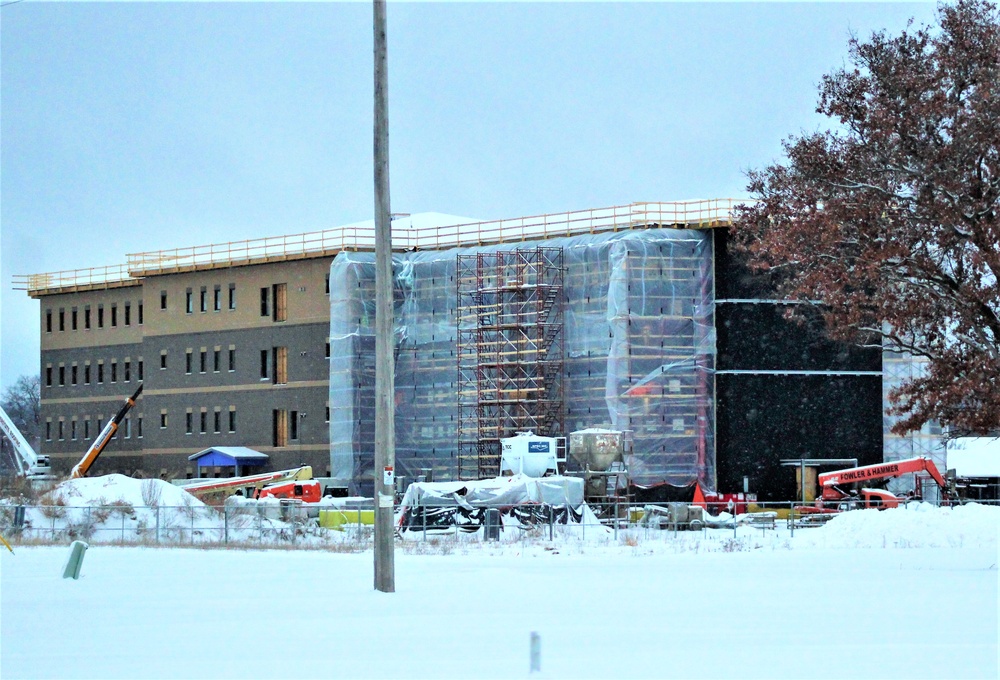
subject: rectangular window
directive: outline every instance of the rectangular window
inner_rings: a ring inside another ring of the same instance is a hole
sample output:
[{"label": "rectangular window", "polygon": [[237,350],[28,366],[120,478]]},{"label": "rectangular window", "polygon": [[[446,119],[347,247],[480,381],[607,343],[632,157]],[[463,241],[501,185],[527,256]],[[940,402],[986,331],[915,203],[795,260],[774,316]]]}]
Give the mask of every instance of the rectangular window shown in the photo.
[{"label": "rectangular window", "polygon": [[229,422],[228,431],[233,434],[236,430],[236,412],[234,407],[230,407],[229,414]]},{"label": "rectangular window", "polygon": [[97,384],[104,384],[104,361],[98,361],[97,368]]},{"label": "rectangular window", "polygon": [[53,328],[52,319],[52,310],[47,308],[45,313],[46,321],[46,332],[51,333]]},{"label": "rectangular window", "polygon": [[131,417],[126,417],[124,424],[124,438],[128,439],[131,438]]},{"label": "rectangular window", "polygon": [[204,285],[200,289],[199,306],[200,312],[207,312],[207,289]]},{"label": "rectangular window", "polygon": [[222,299],[221,286],[219,285],[215,285],[213,291],[213,310],[217,312],[221,310]]},{"label": "rectangular window", "polygon": [[53,371],[53,367],[50,365],[46,365],[46,387],[52,387]]},{"label": "rectangular window", "polygon": [[123,378],[124,382],[130,382],[131,377],[130,374],[130,370],[131,364],[130,360],[125,360],[123,364]]},{"label": "rectangular window", "polygon": [[236,352],[235,347],[230,347],[228,354],[228,369],[230,372],[234,372],[236,367]]},{"label": "rectangular window", "polygon": [[288,411],[280,409],[273,410],[272,435],[272,445],[277,448],[287,446],[288,422]]},{"label": "rectangular window", "polygon": [[200,433],[204,435],[207,431],[207,413],[204,409],[200,413]]},{"label": "rectangular window", "polygon": [[298,411],[290,411],[289,416],[289,438],[293,441],[298,440]]},{"label": "rectangular window", "polygon": [[167,310],[167,291],[160,291],[160,310]]},{"label": "rectangular window", "polygon": [[139,415],[137,418],[137,438],[142,438],[143,436],[142,425],[143,427],[143,416]]},{"label": "rectangular window", "polygon": [[228,307],[231,311],[236,309],[236,287],[235,283],[230,283],[229,286]]},{"label": "rectangular window", "polygon": [[200,373],[205,373],[207,369],[207,351],[204,347],[200,351]]},{"label": "rectangular window", "polygon": [[160,358],[160,369],[164,371],[167,367],[167,350],[162,350]]},{"label": "rectangular window", "polygon": [[137,365],[137,377],[140,382],[143,381],[143,360],[140,358]]},{"label": "rectangular window", "polygon": [[70,431],[71,435],[71,440],[77,440],[77,421],[72,419]]},{"label": "rectangular window", "polygon": [[78,330],[78,309],[74,306],[71,311],[71,330],[75,331]]},{"label": "rectangular window", "polygon": [[260,378],[263,380],[271,378],[269,368],[270,363],[269,359],[270,353],[268,350],[261,350],[260,355]]},{"label": "rectangular window", "polygon": [[91,330],[91,309],[89,305],[84,307],[84,330]]},{"label": "rectangular window", "polygon": [[221,432],[221,414],[220,409],[216,408],[213,414],[213,432],[217,434]]},{"label": "rectangular window", "polygon": [[325,344],[325,358],[329,359],[331,356],[331,344],[329,340],[329,338]]},{"label": "rectangular window", "polygon": [[213,355],[213,371],[217,373],[220,372],[221,364],[221,348],[215,347]]},{"label": "rectangular window", "polygon": [[91,381],[91,366],[89,362],[84,365],[84,384],[90,385]]},{"label": "rectangular window", "polygon": [[60,363],[59,370],[59,386],[62,387],[65,385],[65,366]]},{"label": "rectangular window", "polygon": [[124,302],[124,326],[131,326],[131,302]]},{"label": "rectangular window", "polygon": [[269,296],[270,290],[267,286],[260,289],[260,316],[265,317],[270,315],[269,306]]},{"label": "rectangular window", "polygon": [[97,419],[97,432],[100,433],[103,429],[103,420],[100,416]]},{"label": "rectangular window", "polygon": [[273,304],[274,310],[273,317],[273,321],[278,322],[286,321],[287,315],[287,285],[283,283],[273,285]]},{"label": "rectangular window", "polygon": [[97,327],[100,329],[104,327],[104,308],[103,304],[99,304],[97,310]]},{"label": "rectangular window", "polygon": [[117,383],[117,360],[112,360],[110,364],[110,383]]},{"label": "rectangular window", "polygon": [[185,374],[191,374],[192,370],[192,349],[187,349],[185,355]]},{"label": "rectangular window", "polygon": [[187,288],[185,294],[185,313],[189,314],[193,313],[193,291],[191,288]]},{"label": "rectangular window", "polygon": [[285,384],[288,382],[287,371],[287,347],[275,347],[273,350],[273,369],[272,382],[275,384]]},{"label": "rectangular window", "polygon": [[330,293],[330,275],[326,273],[325,282],[325,292],[328,296]]},{"label": "rectangular window", "polygon": [[138,304],[137,317],[138,315],[137,321],[139,325],[143,325],[143,312],[144,308],[142,300],[138,300]]},{"label": "rectangular window", "polygon": [[327,402],[325,409],[325,422],[329,423],[330,421],[330,409],[329,402]]},{"label": "rectangular window", "polygon": [[71,367],[71,384],[75,386],[78,382],[78,366],[74,363]]},{"label": "rectangular window", "polygon": [[166,410],[162,410],[160,414],[160,429],[166,429],[168,424],[168,415]]},{"label": "rectangular window", "polygon": [[112,304],[110,308],[110,322],[112,327],[117,327],[117,311],[118,309],[117,304]]},{"label": "rectangular window", "polygon": [[58,424],[58,439],[63,442],[64,439],[64,421],[59,419]]},{"label": "rectangular window", "polygon": [[186,428],[186,434],[192,434],[193,430],[193,414],[191,410],[186,411],[186,418],[185,422]]},{"label": "rectangular window", "polygon": [[46,420],[46,426],[45,430],[46,432],[46,436],[45,434],[46,441],[50,441],[52,440],[51,433],[52,435],[51,428],[51,424],[52,424],[50,420]]},{"label": "rectangular window", "polygon": [[84,421],[83,436],[84,440],[89,440],[90,436],[90,420],[88,416]]},{"label": "rectangular window", "polygon": [[59,324],[58,329],[61,332],[65,331],[65,311],[63,308],[59,308],[58,319]]}]

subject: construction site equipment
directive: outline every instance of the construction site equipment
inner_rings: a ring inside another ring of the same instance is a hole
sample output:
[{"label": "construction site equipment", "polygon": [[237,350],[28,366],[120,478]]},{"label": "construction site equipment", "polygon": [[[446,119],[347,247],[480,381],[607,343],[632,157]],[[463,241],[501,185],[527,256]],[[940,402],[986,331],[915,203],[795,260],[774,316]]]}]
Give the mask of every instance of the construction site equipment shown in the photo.
[{"label": "construction site equipment", "polygon": [[518,433],[513,437],[502,439],[501,474],[506,475],[523,474],[529,477],[541,477],[558,474],[560,442],[563,442],[562,450],[564,450],[564,438],[548,437],[540,437],[529,431]]},{"label": "construction site equipment", "polygon": [[134,407],[136,401],[144,388],[141,383],[132,396],[128,398],[115,416],[108,422],[80,461],[72,468],[71,477],[76,478],[85,477],[118,429],[130,410]]},{"label": "construction site equipment", "polygon": [[16,469],[18,474],[31,480],[50,480],[54,478],[51,473],[50,464],[48,456],[36,454],[33,449],[4,410],[0,406],[0,429],[9,442],[13,450]]},{"label": "construction site equipment", "polygon": [[603,505],[628,502],[627,493],[628,486],[627,471],[625,464],[625,432],[596,428],[589,428],[570,433],[569,456],[584,470],[585,488],[585,497],[587,502]]},{"label": "construction site equipment", "polygon": [[816,509],[829,510],[853,509],[857,507],[870,508],[895,508],[902,501],[912,498],[919,499],[921,485],[917,484],[914,496],[901,498],[886,490],[873,488],[863,487],[858,490],[842,488],[848,485],[855,486],[862,483],[892,479],[905,474],[913,474],[931,479],[942,491],[942,496],[951,497],[951,485],[941,474],[932,460],[923,456],[897,461],[851,468],[822,473],[817,477],[822,492],[815,505]]},{"label": "construction site equipment", "polygon": [[[298,468],[262,473],[248,476],[199,480],[184,484],[181,488],[202,500],[222,500],[238,493],[246,498],[259,498],[264,489],[276,485],[282,485],[282,488],[277,493],[269,494],[279,498],[302,498],[308,486],[310,498],[314,495],[319,500],[319,483],[313,479],[312,466],[303,466]],[[292,483],[290,490],[283,487],[287,483]],[[295,496],[296,486],[299,486],[299,495]],[[278,496],[282,492],[285,496]]]},{"label": "construction site equipment", "polygon": [[551,436],[563,432],[563,282],[565,271],[561,246],[489,251],[457,256],[458,331],[458,479],[487,479],[500,475],[501,441],[523,430]]},{"label": "construction site equipment", "polygon": [[315,503],[321,500],[321,491],[319,482],[315,480],[292,480],[278,483],[272,483],[260,488],[255,497],[258,499],[270,497],[281,499],[296,499],[306,503]]}]

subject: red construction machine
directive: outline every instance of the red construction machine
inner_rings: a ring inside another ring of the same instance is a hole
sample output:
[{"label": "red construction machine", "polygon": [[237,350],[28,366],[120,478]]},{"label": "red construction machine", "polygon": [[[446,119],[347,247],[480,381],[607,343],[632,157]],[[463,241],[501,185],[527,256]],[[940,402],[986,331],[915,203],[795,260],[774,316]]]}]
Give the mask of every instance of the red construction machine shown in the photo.
[{"label": "red construction machine", "polygon": [[[943,498],[951,497],[950,486],[931,459],[924,457],[917,457],[910,459],[839,470],[818,474],[818,482],[822,490],[820,496],[816,499],[814,512],[836,512],[842,510],[860,508],[874,508],[881,509],[898,507],[900,502],[920,498],[921,480],[932,479],[941,490]],[[914,495],[901,498],[884,489],[864,487],[857,489],[844,489],[849,485],[854,486],[863,483],[894,478],[911,472],[917,476]],[[800,509],[806,512],[810,511],[808,506]]]},{"label": "red construction machine", "polygon": [[237,493],[247,498],[257,499],[266,497],[285,498],[295,498],[308,502],[319,502],[321,495],[319,482],[313,479],[311,465],[297,468],[239,477],[208,479],[195,481],[181,486],[184,490],[206,502],[220,502]]}]

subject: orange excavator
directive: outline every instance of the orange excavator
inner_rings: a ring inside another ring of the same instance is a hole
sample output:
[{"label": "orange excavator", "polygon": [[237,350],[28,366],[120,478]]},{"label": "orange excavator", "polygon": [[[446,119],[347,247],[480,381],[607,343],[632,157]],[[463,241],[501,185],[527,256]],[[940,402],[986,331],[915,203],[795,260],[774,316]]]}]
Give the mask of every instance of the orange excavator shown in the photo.
[{"label": "orange excavator", "polygon": [[820,497],[816,499],[815,506],[818,511],[830,511],[834,509],[873,508],[896,508],[901,501],[919,498],[921,484],[916,484],[916,496],[901,498],[883,489],[862,487],[859,491],[847,490],[841,487],[879,480],[885,480],[911,473],[915,474],[920,478],[930,478],[937,484],[945,498],[950,496],[950,485],[931,459],[924,457],[908,459],[822,473],[817,478],[822,491]]}]

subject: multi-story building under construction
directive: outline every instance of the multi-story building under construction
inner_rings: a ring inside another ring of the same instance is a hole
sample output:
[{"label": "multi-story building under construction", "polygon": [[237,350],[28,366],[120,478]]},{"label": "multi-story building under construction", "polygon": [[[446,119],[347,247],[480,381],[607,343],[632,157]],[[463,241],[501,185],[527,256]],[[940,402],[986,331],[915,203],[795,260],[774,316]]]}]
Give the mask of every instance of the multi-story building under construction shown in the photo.
[{"label": "multi-story building under construction", "polygon": [[[418,217],[394,223],[397,476],[411,479],[431,469],[436,480],[492,476],[499,470],[499,439],[527,429],[550,437],[594,426],[627,432],[629,473],[636,487],[688,486],[698,479],[706,488],[740,489],[744,475],[761,496],[791,497],[795,479],[778,462],[783,457],[853,457],[872,463],[882,459],[881,356],[824,340],[818,331],[784,320],[784,307],[761,277],[750,274],[727,249],[731,200],[639,204],[489,222],[425,226]],[[306,463],[365,492],[371,485],[374,455],[374,230],[362,225],[304,235],[129,256],[128,266],[19,277],[20,285],[41,301],[43,418],[48,428],[43,446],[57,470],[71,467],[98,426],[130,392],[122,382],[144,380],[145,389],[124,436],[104,454],[96,469],[171,475],[193,474],[190,456],[210,446],[244,446],[265,453],[272,468]]]}]

